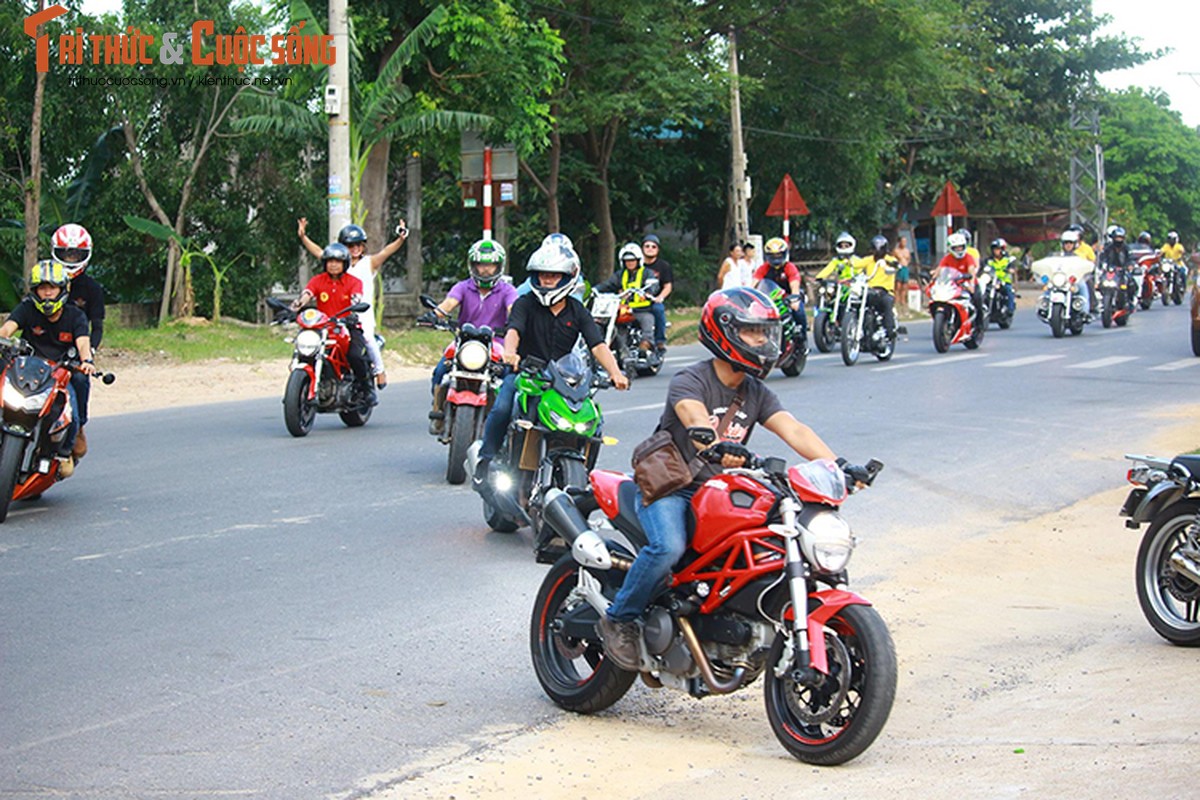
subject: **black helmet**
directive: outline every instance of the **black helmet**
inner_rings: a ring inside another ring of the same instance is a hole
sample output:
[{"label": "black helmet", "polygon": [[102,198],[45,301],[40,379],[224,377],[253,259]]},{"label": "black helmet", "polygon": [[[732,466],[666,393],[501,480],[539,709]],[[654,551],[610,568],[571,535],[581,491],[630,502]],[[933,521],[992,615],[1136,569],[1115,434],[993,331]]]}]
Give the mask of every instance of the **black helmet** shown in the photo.
[{"label": "black helmet", "polygon": [[1152,238],[1151,234],[1147,231],[1143,231],[1138,235],[1137,242],[1143,244],[1152,245]]},{"label": "black helmet", "polygon": [[1126,236],[1126,232],[1124,228],[1120,226],[1114,226],[1109,237],[1115,242],[1124,242]]},{"label": "black helmet", "polygon": [[888,245],[888,238],[882,235],[876,235],[870,242],[872,250],[875,255],[882,255],[886,253]]},{"label": "black helmet", "polygon": [[365,244],[368,240],[364,229],[358,225],[348,224],[339,231],[338,240],[340,244],[348,246],[352,244]]},{"label": "black helmet", "polygon": [[323,269],[326,268],[327,261],[332,260],[342,261],[344,272],[349,270],[351,257],[348,248],[344,245],[340,243],[331,243],[323,249],[320,260]]}]

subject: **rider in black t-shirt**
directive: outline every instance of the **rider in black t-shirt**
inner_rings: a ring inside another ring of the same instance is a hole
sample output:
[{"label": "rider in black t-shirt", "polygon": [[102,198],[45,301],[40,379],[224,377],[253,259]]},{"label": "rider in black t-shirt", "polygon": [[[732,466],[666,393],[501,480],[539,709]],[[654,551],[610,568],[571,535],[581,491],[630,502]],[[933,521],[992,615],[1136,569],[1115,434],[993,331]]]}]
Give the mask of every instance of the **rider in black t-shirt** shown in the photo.
[{"label": "rider in black t-shirt", "polygon": [[[70,282],[68,303],[79,309],[84,313],[89,325],[90,344],[93,350],[99,349],[102,340],[105,312],[104,290],[100,283],[86,273],[92,252],[92,239],[88,231],[78,224],[66,224],[57,229],[51,239],[53,260],[64,267]],[[71,379],[76,392],[79,411],[79,434],[76,440],[74,455],[77,461],[86,453],[87,447],[84,427],[87,423],[90,392],[90,379],[86,374],[74,373]]]},{"label": "rider in black t-shirt", "polygon": [[[595,321],[580,301],[571,295],[579,276],[579,261],[573,250],[554,243],[541,246],[531,257],[527,266],[532,282],[532,291],[518,298],[510,310],[504,344],[504,361],[515,369],[522,358],[533,356],[548,362],[570,354],[580,334],[597,361],[607,372],[618,389],[628,388],[629,381],[621,372]],[[516,390],[516,372],[511,372],[505,377],[486,419],[478,463],[473,483],[476,491],[487,492],[487,467],[503,442],[505,433],[511,421]]]},{"label": "rider in black t-shirt", "polygon": [[[86,317],[83,312],[68,303],[68,281],[65,268],[49,259],[36,263],[31,272],[31,294],[19,304],[0,327],[0,338],[10,338],[19,330],[23,339],[30,343],[38,356],[54,362],[62,361],[71,349],[75,347],[82,362],[77,369],[87,375],[95,373]],[[80,424],[79,405],[73,381],[67,388],[73,411],[73,421],[63,440],[59,456],[59,474],[65,478],[73,473],[74,466],[73,449]]]}]

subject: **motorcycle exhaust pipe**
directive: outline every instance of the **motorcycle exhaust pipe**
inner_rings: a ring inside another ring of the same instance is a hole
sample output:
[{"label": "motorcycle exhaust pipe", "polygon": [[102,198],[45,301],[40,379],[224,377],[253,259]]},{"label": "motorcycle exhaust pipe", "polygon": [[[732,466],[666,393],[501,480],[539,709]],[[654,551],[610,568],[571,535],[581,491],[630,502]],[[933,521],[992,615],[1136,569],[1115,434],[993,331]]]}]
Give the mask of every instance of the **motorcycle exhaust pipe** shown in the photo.
[{"label": "motorcycle exhaust pipe", "polygon": [[542,513],[543,524],[547,524],[564,539],[571,548],[573,558],[581,565],[603,570],[611,569],[613,565],[613,558],[604,542],[596,532],[592,530],[568,494],[557,487],[553,487],[546,492]]},{"label": "motorcycle exhaust pipe", "polygon": [[1200,563],[1178,550],[1170,556],[1169,561],[1173,569],[1194,583],[1200,586]]},{"label": "motorcycle exhaust pipe", "polygon": [[723,682],[715,675],[699,640],[688,619],[680,616],[677,621],[688,647],[706,685],[713,694],[728,694],[740,688],[746,671],[744,667],[737,667],[728,682]]}]

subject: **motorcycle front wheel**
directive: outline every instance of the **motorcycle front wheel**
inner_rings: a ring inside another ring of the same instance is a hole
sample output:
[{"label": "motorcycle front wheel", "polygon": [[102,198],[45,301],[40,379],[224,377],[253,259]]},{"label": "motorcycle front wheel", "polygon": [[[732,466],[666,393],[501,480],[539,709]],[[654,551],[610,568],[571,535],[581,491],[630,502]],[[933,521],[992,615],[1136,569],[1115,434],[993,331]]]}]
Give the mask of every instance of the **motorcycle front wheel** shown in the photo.
[{"label": "motorcycle front wheel", "polygon": [[1055,305],[1051,311],[1050,326],[1054,338],[1063,338],[1065,334],[1065,323],[1063,315],[1063,307],[1060,305]]},{"label": "motorcycle front wheel", "polygon": [[843,362],[847,366],[852,366],[856,363],[861,352],[861,343],[862,333],[857,323],[857,315],[853,309],[849,309],[846,314],[845,320],[842,326],[843,334],[841,342],[841,353]]},{"label": "motorcycle front wheel", "polygon": [[17,482],[21,463],[24,454],[25,440],[21,437],[6,433],[0,439],[0,524],[5,521]]},{"label": "motorcycle front wheel", "polygon": [[607,708],[624,696],[637,677],[637,673],[620,669],[606,657],[599,636],[587,622],[570,625],[569,620],[575,616],[591,622],[599,616],[582,598],[572,597],[581,567],[569,554],[557,561],[543,580],[533,607],[530,628],[531,657],[537,678],[543,689],[553,702],[564,709],[580,713],[593,713]]},{"label": "motorcycle front wheel", "polygon": [[454,485],[462,484],[466,478],[466,464],[467,450],[475,439],[476,417],[482,410],[472,406],[456,406],[451,404],[447,406],[450,417],[448,424],[450,436],[446,474],[447,482]]},{"label": "motorcycle front wheel", "polygon": [[308,399],[310,376],[304,370],[295,369],[289,375],[285,390],[284,405],[285,426],[291,435],[298,438],[306,436],[311,429],[317,413],[316,403]]},{"label": "motorcycle front wheel", "polygon": [[948,351],[954,334],[947,313],[945,309],[938,309],[934,315],[932,327],[933,338],[933,342],[935,349],[938,353],[944,353]]},{"label": "motorcycle front wheel", "polygon": [[764,686],[767,715],[776,737],[789,753],[802,762],[827,766],[845,763],[863,753],[882,731],[893,705],[897,681],[897,668],[894,644],[883,620],[871,606],[848,605],[827,623],[825,634],[829,673],[806,685],[798,680],[790,667],[781,679],[774,671],[783,651],[785,636],[777,635],[768,657]]},{"label": "motorcycle front wheel", "polygon": [[822,353],[827,353],[831,352],[836,338],[831,326],[828,312],[824,311],[818,313],[814,320],[813,337],[816,348]]},{"label": "motorcycle front wheel", "polygon": [[1113,310],[1114,296],[1111,291],[1103,293],[1103,305],[1101,313],[1101,319],[1103,327],[1107,329],[1111,327],[1113,323]]},{"label": "motorcycle front wheel", "polygon": [[1181,574],[1169,562],[1175,552],[1188,545],[1187,532],[1200,511],[1200,500],[1183,500],[1160,511],[1147,530],[1138,549],[1135,580],[1139,603],[1147,620],[1157,633],[1172,644],[1191,647],[1200,646],[1200,585]]}]

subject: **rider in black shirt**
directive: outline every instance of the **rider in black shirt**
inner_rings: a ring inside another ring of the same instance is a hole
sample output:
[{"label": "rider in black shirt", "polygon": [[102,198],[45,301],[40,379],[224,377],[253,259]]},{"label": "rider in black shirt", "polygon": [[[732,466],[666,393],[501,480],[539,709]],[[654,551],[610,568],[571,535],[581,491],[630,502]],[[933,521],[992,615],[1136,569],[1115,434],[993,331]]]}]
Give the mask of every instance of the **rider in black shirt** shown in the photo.
[{"label": "rider in black shirt", "polygon": [[[89,325],[89,340],[93,350],[98,349],[102,341],[105,316],[104,290],[100,283],[86,273],[92,252],[92,239],[88,231],[78,224],[66,224],[57,229],[51,239],[53,260],[64,267],[70,282],[68,303],[83,312]],[[74,373],[71,379],[76,393],[79,410],[79,434],[76,440],[74,456],[76,460],[83,457],[87,450],[85,427],[87,422],[90,393],[90,379],[86,374]]]}]

